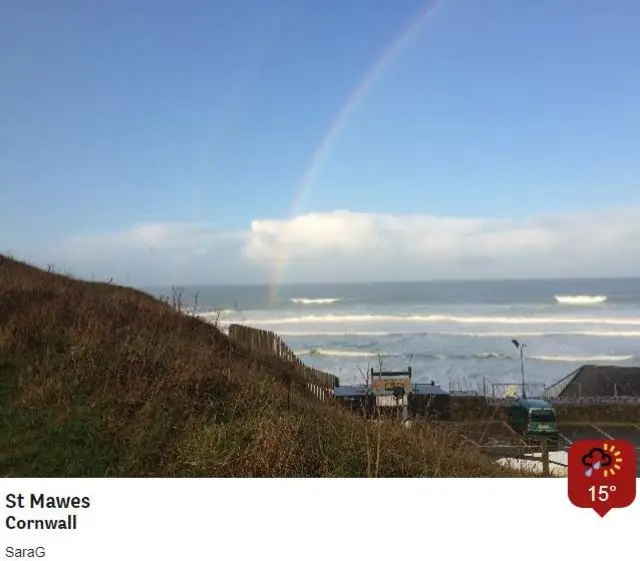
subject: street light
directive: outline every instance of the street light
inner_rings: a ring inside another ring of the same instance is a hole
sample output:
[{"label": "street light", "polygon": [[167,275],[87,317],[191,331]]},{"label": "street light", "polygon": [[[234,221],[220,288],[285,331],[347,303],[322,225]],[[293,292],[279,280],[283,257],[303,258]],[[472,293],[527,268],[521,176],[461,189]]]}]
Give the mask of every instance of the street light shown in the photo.
[{"label": "street light", "polygon": [[511,339],[512,342],[515,347],[520,350],[521,367],[522,383],[522,395],[523,399],[526,399],[525,382],[524,359],[523,351],[527,344],[521,343],[514,339]]}]

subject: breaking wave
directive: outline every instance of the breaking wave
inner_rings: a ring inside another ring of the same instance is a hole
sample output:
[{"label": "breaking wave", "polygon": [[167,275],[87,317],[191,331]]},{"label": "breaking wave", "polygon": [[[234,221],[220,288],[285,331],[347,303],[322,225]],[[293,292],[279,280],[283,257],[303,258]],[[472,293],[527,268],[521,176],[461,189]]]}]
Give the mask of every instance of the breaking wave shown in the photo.
[{"label": "breaking wave", "polygon": [[351,315],[340,315],[328,314],[326,315],[311,315],[288,317],[276,317],[252,320],[250,323],[255,325],[262,324],[274,325],[278,324],[282,325],[334,323],[370,323],[375,322],[398,323],[447,323],[470,324],[497,324],[520,325],[562,324],[572,324],[583,325],[588,324],[629,325],[640,326],[640,317],[625,318],[605,317],[556,317],[552,316],[536,317],[478,316],[460,316],[436,314],[428,315],[379,315],[373,314]]},{"label": "breaking wave", "polygon": [[496,352],[480,352],[482,353],[469,354],[471,355],[460,354],[450,355],[442,357],[443,356],[437,354],[438,358],[460,360],[470,359],[479,360],[512,360],[516,358],[515,356],[507,354]]},{"label": "breaking wave", "polygon": [[223,320],[227,317],[237,312],[232,309],[218,309],[218,310],[199,312],[195,315],[207,321],[216,320],[216,319]]},{"label": "breaking wave", "polygon": [[[297,356],[318,356],[342,358],[366,358],[400,356],[412,356],[417,359],[430,360],[515,360],[520,358],[515,355],[498,352],[484,352],[469,354],[416,353],[391,353],[380,351],[364,351],[349,349],[316,348],[296,351]],[[533,355],[526,358],[533,360],[547,362],[573,362],[583,364],[605,362],[623,362],[635,359],[634,355]]]},{"label": "breaking wave", "polygon": [[622,362],[634,359],[634,355],[605,355],[583,356],[562,355],[556,356],[550,356],[538,355],[529,357],[536,360],[545,361],[572,362],[580,363],[599,362]]},{"label": "breaking wave", "polygon": [[398,333],[383,331],[284,331],[278,330],[278,334],[283,337],[384,337],[398,335]]},{"label": "breaking wave", "polygon": [[[498,352],[484,352],[469,354],[414,353],[392,353],[384,352],[351,350],[347,349],[316,348],[297,351],[296,354],[300,356],[319,356],[343,358],[367,358],[411,355],[415,358],[430,360],[515,360],[519,358],[515,355]],[[573,362],[582,364],[604,362],[623,362],[635,359],[634,355],[533,355],[526,358],[532,360],[550,362]]]},{"label": "breaking wave", "polygon": [[[607,338],[640,338],[640,330],[577,330],[555,331],[483,331],[473,332],[432,330],[428,331],[365,331],[355,330],[351,331],[319,330],[282,330],[278,329],[277,332],[280,336],[288,338],[310,338],[323,337],[346,338],[368,338],[401,337],[407,336],[416,337],[442,336],[448,337],[485,338],[534,338],[574,336],[580,337]],[[219,327],[226,328],[232,322],[225,318],[225,313],[207,312],[198,314],[202,319],[211,323],[217,323]],[[242,324],[251,325],[256,322],[241,321]]]},{"label": "breaking wave", "polygon": [[470,359],[481,360],[510,360],[516,358],[515,356],[496,352],[485,352],[473,354],[454,354],[450,355],[435,353],[391,353],[380,351],[364,351],[344,349],[316,348],[314,349],[308,349],[294,352],[300,356],[317,356],[340,357],[346,358],[371,357],[407,356],[411,355],[416,358],[420,358],[429,360],[466,360]]},{"label": "breaking wave", "polygon": [[555,295],[555,298],[558,304],[577,305],[590,305],[599,304],[603,303],[607,301],[607,296],[601,295]]},{"label": "breaking wave", "polygon": [[640,331],[630,331],[626,330],[614,331],[582,330],[576,331],[533,332],[487,332],[465,333],[454,332],[440,333],[434,333],[438,335],[444,335],[468,337],[493,337],[497,338],[518,337],[547,337],[570,336],[599,337],[618,337],[633,338],[640,337]]},{"label": "breaking wave", "polygon": [[475,338],[550,337],[565,336],[608,337],[640,338],[640,331],[597,331],[589,330],[567,331],[549,331],[491,332],[452,332],[446,331],[412,332],[367,331],[285,331],[278,330],[278,334],[283,337],[301,338],[306,337],[366,337],[421,336],[428,337],[429,335],[436,336],[464,337]]},{"label": "breaking wave", "polygon": [[402,356],[395,353],[376,352],[370,351],[344,350],[320,348],[315,349],[310,349],[296,352],[297,355],[320,356],[343,357],[366,357],[389,356]]},{"label": "breaking wave", "polygon": [[341,298],[291,298],[291,302],[298,304],[307,304],[324,305],[336,303],[341,301]]}]

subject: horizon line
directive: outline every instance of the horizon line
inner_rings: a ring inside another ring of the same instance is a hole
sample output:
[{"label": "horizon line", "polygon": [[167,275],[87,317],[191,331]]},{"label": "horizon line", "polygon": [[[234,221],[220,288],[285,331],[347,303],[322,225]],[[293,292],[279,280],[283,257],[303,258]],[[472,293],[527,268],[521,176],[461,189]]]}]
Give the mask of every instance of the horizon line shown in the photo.
[{"label": "horizon line", "polygon": [[[359,280],[353,281],[306,281],[282,283],[278,286],[283,287],[316,286],[333,286],[399,284],[412,284],[463,283],[507,283],[530,282],[577,281],[640,281],[640,275],[634,276],[596,277],[561,277],[529,278],[525,277],[509,278],[495,278],[483,279],[479,278],[463,279],[439,279],[417,280],[380,280],[374,281],[370,280],[364,281]],[[268,281],[264,282],[195,283],[172,283],[157,285],[148,285],[142,284],[130,286],[138,288],[161,288],[174,287],[178,288],[199,287],[270,287]]]}]

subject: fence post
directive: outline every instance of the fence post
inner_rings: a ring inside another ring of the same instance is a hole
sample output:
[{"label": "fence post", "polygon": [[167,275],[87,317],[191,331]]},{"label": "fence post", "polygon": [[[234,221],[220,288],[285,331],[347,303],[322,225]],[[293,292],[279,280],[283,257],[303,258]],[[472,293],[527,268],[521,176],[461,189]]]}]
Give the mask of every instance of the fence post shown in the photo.
[{"label": "fence post", "polygon": [[[312,394],[324,402],[328,401],[334,397],[335,389],[339,384],[338,378],[331,374],[308,366],[293,352],[279,335],[273,331],[268,331],[244,325],[231,324],[228,331],[229,337],[246,346],[252,351],[265,355],[275,356],[290,363],[294,370],[302,376],[305,385]],[[290,400],[290,388],[287,397],[289,408]]]},{"label": "fence post", "polygon": [[542,452],[541,456],[542,462],[542,470],[543,476],[550,476],[549,461],[549,454],[548,443],[546,439],[542,439]]}]

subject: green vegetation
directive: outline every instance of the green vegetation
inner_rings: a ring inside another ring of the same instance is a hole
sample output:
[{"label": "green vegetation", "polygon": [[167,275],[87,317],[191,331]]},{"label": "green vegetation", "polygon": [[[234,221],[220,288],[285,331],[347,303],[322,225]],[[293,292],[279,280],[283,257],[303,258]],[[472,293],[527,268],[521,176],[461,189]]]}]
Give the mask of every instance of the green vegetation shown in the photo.
[{"label": "green vegetation", "polygon": [[507,476],[520,474],[501,469],[446,429],[428,424],[409,431],[394,423],[366,421],[336,405],[323,403],[311,396],[293,366],[279,359],[257,355],[230,340],[217,328],[138,291],[109,284],[83,282],[0,256],[0,476],[285,476],[407,477],[422,476]]}]

